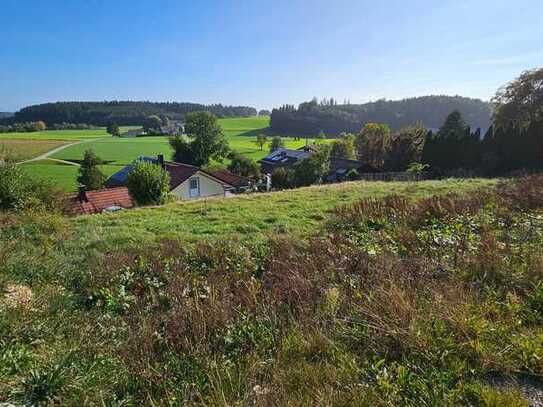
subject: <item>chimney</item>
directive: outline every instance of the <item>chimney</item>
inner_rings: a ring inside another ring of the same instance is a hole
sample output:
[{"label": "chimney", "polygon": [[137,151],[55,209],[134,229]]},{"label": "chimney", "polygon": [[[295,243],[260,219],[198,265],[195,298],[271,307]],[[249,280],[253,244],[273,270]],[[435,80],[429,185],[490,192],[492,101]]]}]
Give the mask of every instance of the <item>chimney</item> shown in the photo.
[{"label": "chimney", "polygon": [[158,160],[159,165],[164,169],[165,169],[164,156],[163,154],[158,154],[157,158]]},{"label": "chimney", "polygon": [[86,186],[82,184],[79,184],[78,193],[78,198],[79,198],[81,202],[88,202],[88,198],[86,192]]}]

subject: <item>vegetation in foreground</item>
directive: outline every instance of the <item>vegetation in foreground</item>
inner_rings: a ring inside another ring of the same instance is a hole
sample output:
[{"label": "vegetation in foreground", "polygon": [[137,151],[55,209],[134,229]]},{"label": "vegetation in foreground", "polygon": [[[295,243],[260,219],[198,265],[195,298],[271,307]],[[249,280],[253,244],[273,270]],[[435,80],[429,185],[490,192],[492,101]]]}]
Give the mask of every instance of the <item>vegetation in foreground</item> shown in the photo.
[{"label": "vegetation in foreground", "polygon": [[257,241],[250,234],[187,246],[184,241],[162,238],[152,244],[105,250],[104,244],[87,230],[91,243],[84,247],[68,219],[36,214],[3,215],[0,224],[0,286],[3,292],[0,302],[0,400],[25,403],[152,405],[176,404],[239,405],[331,404],[344,405],[528,405],[521,394],[525,387],[496,387],[495,382],[510,376],[519,383],[541,383],[543,344],[543,295],[541,257],[543,226],[543,178],[530,178],[466,193],[431,196],[414,201],[400,194],[381,198],[367,197],[331,211],[307,240],[288,233]]}]

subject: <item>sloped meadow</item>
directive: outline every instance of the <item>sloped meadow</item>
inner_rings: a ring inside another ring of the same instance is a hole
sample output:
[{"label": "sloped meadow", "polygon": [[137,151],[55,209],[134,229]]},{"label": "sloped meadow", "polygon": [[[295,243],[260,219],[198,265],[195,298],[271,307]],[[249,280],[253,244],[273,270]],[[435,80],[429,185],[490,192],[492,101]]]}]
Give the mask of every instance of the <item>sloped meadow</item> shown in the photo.
[{"label": "sloped meadow", "polygon": [[[68,244],[60,251],[58,242],[69,241],[70,231],[64,218],[35,215],[5,216],[1,218],[0,287],[5,293],[0,301],[0,401],[73,405],[171,405],[192,404],[225,405],[526,405],[526,394],[541,388],[543,369],[543,177],[531,177],[506,182],[470,193],[437,195],[415,201],[399,194],[377,199],[367,198],[335,209],[309,239],[279,234],[263,240],[233,238],[187,246],[178,240],[163,240],[150,246],[111,250],[91,246],[80,252]],[[495,385],[500,380],[512,385]]]}]

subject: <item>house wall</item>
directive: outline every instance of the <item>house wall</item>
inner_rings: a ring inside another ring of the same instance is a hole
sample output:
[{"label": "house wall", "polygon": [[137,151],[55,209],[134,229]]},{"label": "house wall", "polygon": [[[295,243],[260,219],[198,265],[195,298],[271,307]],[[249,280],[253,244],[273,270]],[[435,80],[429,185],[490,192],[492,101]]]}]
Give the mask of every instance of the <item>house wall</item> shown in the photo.
[{"label": "house wall", "polygon": [[174,195],[179,199],[191,199],[189,192],[190,179],[195,178],[199,178],[200,190],[200,197],[223,196],[225,195],[225,189],[221,183],[209,177],[205,174],[199,171],[191,177],[185,181],[173,190],[170,192]]}]

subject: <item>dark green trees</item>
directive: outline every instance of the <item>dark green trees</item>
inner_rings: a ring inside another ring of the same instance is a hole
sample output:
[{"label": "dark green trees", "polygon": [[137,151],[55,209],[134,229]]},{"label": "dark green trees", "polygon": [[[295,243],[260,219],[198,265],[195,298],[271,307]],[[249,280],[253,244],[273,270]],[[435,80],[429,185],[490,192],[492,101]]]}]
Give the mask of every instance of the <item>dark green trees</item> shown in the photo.
[{"label": "dark green trees", "polygon": [[197,112],[186,115],[185,130],[188,140],[181,136],[177,136],[170,139],[170,145],[174,149],[173,158],[174,161],[200,166],[208,165],[211,159],[221,161],[228,153],[229,147],[216,116],[208,112]]},{"label": "dark green trees", "polygon": [[507,128],[509,126],[515,126],[526,130],[532,123],[543,121],[543,68],[523,72],[519,77],[500,89],[498,91],[493,99],[495,106],[494,121],[495,127]]},{"label": "dark green trees", "polygon": [[253,160],[238,153],[232,153],[229,155],[230,163],[228,166],[228,170],[233,173],[241,176],[256,179],[260,178],[260,168],[258,164]]},{"label": "dark green trees", "polygon": [[270,152],[272,152],[280,148],[284,147],[284,142],[280,136],[274,136],[270,144]]},{"label": "dark green trees", "polygon": [[110,123],[107,127],[107,133],[113,136],[114,137],[119,137],[120,135],[120,131],[119,126],[115,123]]},{"label": "dark green trees", "polygon": [[423,162],[429,164],[432,169],[438,171],[447,171],[455,169],[474,169],[479,165],[481,157],[481,141],[480,130],[472,133],[459,111],[453,111],[447,118],[442,126],[436,134],[427,133],[423,154]]},{"label": "dark green trees", "polygon": [[94,151],[89,149],[85,151],[84,157],[79,170],[79,175],[77,181],[81,184],[85,185],[88,190],[94,190],[101,189],[106,181],[106,177],[100,170],[98,166],[104,162],[94,153]]}]

